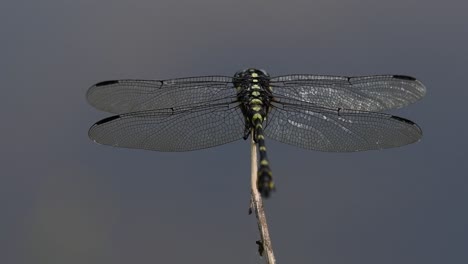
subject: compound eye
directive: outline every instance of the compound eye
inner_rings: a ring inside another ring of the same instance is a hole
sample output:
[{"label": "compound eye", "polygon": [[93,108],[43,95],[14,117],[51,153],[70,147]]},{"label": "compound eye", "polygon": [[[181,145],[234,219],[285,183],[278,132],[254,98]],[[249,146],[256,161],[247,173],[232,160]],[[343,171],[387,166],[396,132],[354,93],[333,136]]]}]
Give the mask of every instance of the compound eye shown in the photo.
[{"label": "compound eye", "polygon": [[264,75],[269,77],[270,76],[265,70],[261,69],[260,70]]},{"label": "compound eye", "polygon": [[245,73],[249,71],[249,68],[244,68],[246,69],[238,70],[240,71],[236,72],[235,77],[243,77],[241,76],[245,75]]}]

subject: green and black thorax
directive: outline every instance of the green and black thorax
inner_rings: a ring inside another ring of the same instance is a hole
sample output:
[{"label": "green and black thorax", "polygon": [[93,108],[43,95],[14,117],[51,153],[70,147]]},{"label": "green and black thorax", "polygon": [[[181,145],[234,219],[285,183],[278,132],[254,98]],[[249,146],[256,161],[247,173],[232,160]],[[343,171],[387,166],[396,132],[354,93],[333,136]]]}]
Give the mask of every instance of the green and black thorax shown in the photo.
[{"label": "green and black thorax", "polygon": [[246,120],[246,129],[255,130],[255,126],[262,123],[266,120],[269,110],[270,104],[273,98],[270,85],[270,78],[269,74],[262,70],[250,68],[236,73],[233,79],[233,83],[237,91],[237,96],[243,114]]}]

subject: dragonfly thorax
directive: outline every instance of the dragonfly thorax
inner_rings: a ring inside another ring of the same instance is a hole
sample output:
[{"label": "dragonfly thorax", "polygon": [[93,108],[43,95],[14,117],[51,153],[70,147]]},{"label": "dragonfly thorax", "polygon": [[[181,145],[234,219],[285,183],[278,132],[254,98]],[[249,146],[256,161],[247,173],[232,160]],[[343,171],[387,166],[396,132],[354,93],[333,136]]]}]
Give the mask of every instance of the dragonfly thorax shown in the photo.
[{"label": "dragonfly thorax", "polygon": [[270,85],[270,76],[265,71],[252,68],[250,68],[236,73],[233,79],[233,83],[237,91],[237,98],[240,103],[241,109],[246,119],[246,124],[248,127],[255,126],[255,119],[259,119],[262,123],[266,118],[268,110],[272,97]]}]

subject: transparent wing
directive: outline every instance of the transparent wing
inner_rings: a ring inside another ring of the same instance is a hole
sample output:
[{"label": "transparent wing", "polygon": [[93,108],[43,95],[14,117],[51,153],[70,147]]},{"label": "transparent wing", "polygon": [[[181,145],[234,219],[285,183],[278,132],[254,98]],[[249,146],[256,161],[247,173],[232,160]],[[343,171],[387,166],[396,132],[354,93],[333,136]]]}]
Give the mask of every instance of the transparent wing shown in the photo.
[{"label": "transparent wing", "polygon": [[188,151],[212,147],[234,141],[242,138],[244,134],[245,125],[243,116],[238,106],[229,109],[227,105],[217,106],[201,107],[197,109],[182,109],[174,111],[170,109],[136,112],[109,117],[98,122],[89,129],[89,137],[97,143],[119,147],[142,149],[161,151]]},{"label": "transparent wing", "polygon": [[222,100],[226,98],[234,98],[236,94],[235,88],[232,88],[232,77],[214,76],[206,76],[204,77],[197,77],[166,80],[118,80],[106,81],[98,83],[89,88],[86,96],[89,103],[97,109],[116,114],[167,108],[194,105],[210,101],[213,102]]},{"label": "transparent wing", "polygon": [[412,77],[400,75],[384,75],[353,77],[310,75],[289,75],[271,78],[271,84],[274,95],[278,101],[293,99],[313,104],[320,107],[336,109],[340,108],[367,111],[382,111],[399,108],[415,102],[423,97],[427,90],[421,82]]},{"label": "transparent wing", "polygon": [[321,151],[338,152],[344,152],[372,150],[396,147],[412,143],[418,141],[422,135],[421,129],[414,123],[406,119],[382,113],[368,112],[353,110],[335,110],[311,106],[309,107],[293,105],[281,105],[277,107],[272,107],[267,120],[267,124],[265,130],[265,135],[278,141],[303,148]]}]

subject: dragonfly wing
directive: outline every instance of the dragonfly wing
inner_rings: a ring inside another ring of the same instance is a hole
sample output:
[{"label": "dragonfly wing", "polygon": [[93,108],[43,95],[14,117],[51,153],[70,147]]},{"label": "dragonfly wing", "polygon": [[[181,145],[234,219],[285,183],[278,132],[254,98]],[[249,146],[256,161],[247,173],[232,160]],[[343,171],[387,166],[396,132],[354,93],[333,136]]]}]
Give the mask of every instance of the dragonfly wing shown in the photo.
[{"label": "dragonfly wing", "polygon": [[336,110],[310,106],[309,107],[293,105],[281,105],[281,107],[272,107],[268,116],[267,123],[265,129],[265,135],[275,140],[288,144],[307,149],[332,152],[347,152],[382,149],[396,147],[406,145],[418,141],[422,136],[422,131],[416,124],[406,119],[382,113],[368,112],[353,110]]},{"label": "dragonfly wing", "polygon": [[194,105],[206,102],[215,102],[235,98],[236,93],[234,88],[232,88],[232,77],[214,76],[207,76],[203,77],[197,77],[166,80],[114,80],[101,82],[90,87],[86,95],[89,103],[96,108],[107,112],[119,114],[133,112],[184,106]]},{"label": "dragonfly wing", "polygon": [[421,82],[412,77],[400,75],[384,75],[353,77],[333,76],[311,75],[289,75],[272,78],[271,83],[274,95],[278,101],[285,102],[289,100],[296,100],[313,104],[320,107],[336,109],[341,108],[354,110],[371,111],[377,112],[392,109],[400,108],[415,102],[423,97],[427,90]]},{"label": "dragonfly wing", "polygon": [[206,106],[195,109],[190,108],[175,110],[170,109],[135,112],[115,116],[104,119],[98,122],[89,129],[89,137],[98,143],[112,146],[130,148],[172,152],[196,150],[224,144],[240,139],[244,136],[245,123],[244,118],[239,107],[228,108],[228,105]]}]

